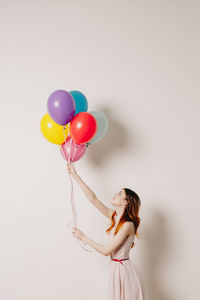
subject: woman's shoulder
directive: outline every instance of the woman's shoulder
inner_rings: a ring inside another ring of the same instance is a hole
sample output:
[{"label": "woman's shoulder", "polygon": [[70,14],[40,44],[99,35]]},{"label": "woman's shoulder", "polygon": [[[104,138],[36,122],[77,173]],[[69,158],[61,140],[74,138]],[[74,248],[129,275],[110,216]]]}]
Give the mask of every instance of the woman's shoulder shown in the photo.
[{"label": "woman's shoulder", "polygon": [[129,233],[129,235],[134,234],[135,234],[135,230],[134,223],[131,221],[125,221],[123,225],[124,229],[128,231]]}]

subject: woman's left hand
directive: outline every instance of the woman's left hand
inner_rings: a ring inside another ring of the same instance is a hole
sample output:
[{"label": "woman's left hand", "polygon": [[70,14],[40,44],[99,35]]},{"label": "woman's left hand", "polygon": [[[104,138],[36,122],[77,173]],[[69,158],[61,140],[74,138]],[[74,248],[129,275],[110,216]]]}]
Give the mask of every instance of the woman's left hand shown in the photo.
[{"label": "woman's left hand", "polygon": [[81,240],[85,237],[85,234],[80,230],[78,228],[72,227],[73,236]]}]

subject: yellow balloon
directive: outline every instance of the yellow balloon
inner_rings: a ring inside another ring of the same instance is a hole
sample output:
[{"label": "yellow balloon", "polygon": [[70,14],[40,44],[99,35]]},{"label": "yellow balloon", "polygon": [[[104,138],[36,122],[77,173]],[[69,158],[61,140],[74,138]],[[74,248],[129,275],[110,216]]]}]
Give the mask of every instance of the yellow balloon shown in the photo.
[{"label": "yellow balloon", "polygon": [[[42,118],[40,124],[40,129],[44,137],[50,142],[54,144],[61,145],[65,140],[63,130],[63,126],[58,124],[53,120],[51,118],[49,114],[47,112]],[[68,133],[68,125],[69,124],[65,125],[66,129],[64,129],[66,139],[67,139]]]}]

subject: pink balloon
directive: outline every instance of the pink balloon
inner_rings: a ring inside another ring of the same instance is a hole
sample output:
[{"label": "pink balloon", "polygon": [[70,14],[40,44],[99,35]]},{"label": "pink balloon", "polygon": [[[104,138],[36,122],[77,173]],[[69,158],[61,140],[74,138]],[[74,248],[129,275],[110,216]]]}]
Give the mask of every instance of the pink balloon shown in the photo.
[{"label": "pink balloon", "polygon": [[70,143],[71,145],[71,149],[70,162],[74,162],[77,161],[82,158],[85,153],[86,149],[86,144],[76,144],[74,140],[69,136],[68,136],[67,140],[63,144],[59,146],[60,152],[63,158],[68,162],[68,160],[70,152]]}]

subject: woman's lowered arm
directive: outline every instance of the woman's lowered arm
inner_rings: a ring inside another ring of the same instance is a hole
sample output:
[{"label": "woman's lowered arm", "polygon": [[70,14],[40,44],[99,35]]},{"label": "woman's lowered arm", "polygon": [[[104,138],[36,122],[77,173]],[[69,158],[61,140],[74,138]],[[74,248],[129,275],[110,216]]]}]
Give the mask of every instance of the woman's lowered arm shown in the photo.
[{"label": "woman's lowered arm", "polygon": [[109,241],[107,245],[103,245],[96,242],[90,238],[88,236],[84,235],[83,240],[84,241],[93,248],[97,251],[106,256],[110,255],[124,240],[129,234],[131,231],[132,226],[132,222],[125,222],[121,230]]}]

